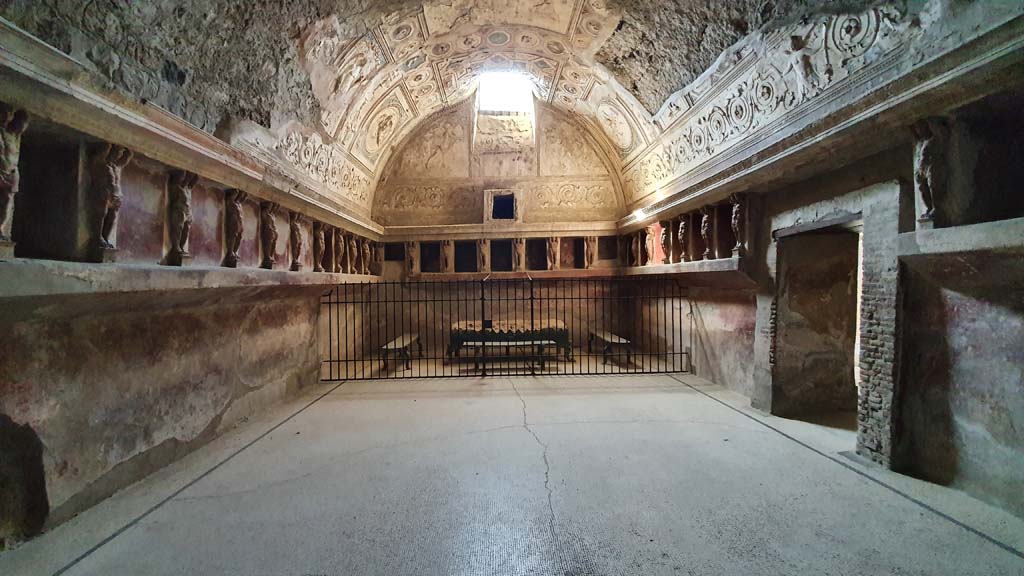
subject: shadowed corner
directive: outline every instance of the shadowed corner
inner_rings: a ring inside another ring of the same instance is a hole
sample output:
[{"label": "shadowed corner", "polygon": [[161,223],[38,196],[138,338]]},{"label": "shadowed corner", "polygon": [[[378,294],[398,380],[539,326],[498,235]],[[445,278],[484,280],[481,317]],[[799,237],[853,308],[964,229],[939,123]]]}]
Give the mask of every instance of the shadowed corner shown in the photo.
[{"label": "shadowed corner", "polygon": [[49,502],[47,494],[43,461],[43,446],[38,436],[30,426],[17,424],[10,417],[0,414],[0,551],[40,534],[49,513]]}]

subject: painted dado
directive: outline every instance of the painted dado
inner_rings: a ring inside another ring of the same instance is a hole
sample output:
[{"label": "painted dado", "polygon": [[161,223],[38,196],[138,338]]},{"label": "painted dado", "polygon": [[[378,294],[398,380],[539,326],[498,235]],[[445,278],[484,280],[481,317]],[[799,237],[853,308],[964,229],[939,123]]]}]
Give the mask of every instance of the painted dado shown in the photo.
[{"label": "painted dado", "polygon": [[447,110],[437,113],[401,143],[388,163],[374,199],[373,219],[387,226],[477,224],[490,220],[484,209],[492,206],[484,200],[498,190],[509,193],[517,198],[516,223],[550,223],[570,221],[609,221],[621,216],[623,203],[613,153],[602,146],[592,130],[569,114],[551,105],[541,104],[538,108],[534,127],[511,121],[496,124],[495,119],[512,118],[475,115],[471,98]]}]

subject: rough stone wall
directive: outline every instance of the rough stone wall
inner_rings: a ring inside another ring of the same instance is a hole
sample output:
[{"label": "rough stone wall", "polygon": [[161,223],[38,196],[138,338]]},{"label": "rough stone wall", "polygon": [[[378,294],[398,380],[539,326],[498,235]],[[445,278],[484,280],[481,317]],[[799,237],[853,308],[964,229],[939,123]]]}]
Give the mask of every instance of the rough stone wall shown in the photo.
[{"label": "rough stone wall", "polygon": [[669,95],[691,83],[713,63],[723,51],[748,34],[766,25],[768,30],[807,13],[846,10],[855,11],[877,2],[873,0],[736,0],[687,0],[672,2],[653,0],[621,0],[616,3],[623,12],[621,23],[597,54],[597,59],[615,74],[621,84],[635,95],[651,114],[658,111]]},{"label": "rough stone wall", "polygon": [[[973,287],[943,285],[909,266],[904,274],[904,325],[901,336],[903,357],[898,402],[897,452],[893,465],[898,469],[934,482],[952,486],[1024,516],[1024,500],[1019,483],[1024,474],[1024,388],[1024,301],[1021,297],[1019,266],[1017,276],[1008,276],[1011,268],[1003,258],[946,258],[936,269],[948,271],[943,281],[970,282]],[[993,283],[992,276],[1005,276]],[[985,290],[975,289],[987,282]]]},{"label": "rough stone wall", "polygon": [[[51,523],[61,522],[208,441],[243,418],[282,400],[316,381],[319,363],[316,345],[319,298],[309,287],[164,294],[155,299],[151,294],[118,294],[75,296],[53,301],[6,306],[0,320],[4,333],[14,335],[0,343],[0,419],[9,419],[38,436],[42,447],[41,459],[30,469],[44,474]],[[12,456],[5,451],[0,461]]]},{"label": "rough stone wall", "polygon": [[414,4],[403,0],[376,1],[368,0],[305,0],[281,2],[266,0],[179,0],[132,2],[109,0],[7,0],[0,3],[0,14],[58,49],[93,67],[103,77],[136,97],[153,102],[211,133],[224,119],[248,119],[270,128],[293,118],[306,123],[319,114],[309,79],[298,62],[297,39],[305,23],[331,13],[345,13],[345,26],[357,34],[389,12]]}]

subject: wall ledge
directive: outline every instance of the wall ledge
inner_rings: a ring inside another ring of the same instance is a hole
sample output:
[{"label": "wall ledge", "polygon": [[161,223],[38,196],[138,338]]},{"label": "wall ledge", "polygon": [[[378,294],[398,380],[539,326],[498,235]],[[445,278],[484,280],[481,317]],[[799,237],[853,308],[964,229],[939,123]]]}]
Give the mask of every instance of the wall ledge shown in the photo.
[{"label": "wall ledge", "polygon": [[1024,254],[1024,218],[1011,219],[970,225],[916,231],[900,234],[898,252],[900,259],[913,259],[934,256],[950,256],[989,252],[994,253],[1009,253]]},{"label": "wall ledge", "polygon": [[125,264],[97,264],[15,258],[0,261],[0,300],[61,296],[193,291],[250,288],[302,287],[323,287],[325,293],[333,284],[374,283],[381,279],[377,276],[273,270],[254,268],[231,268],[194,266],[183,267]]},{"label": "wall ledge", "polygon": [[1024,307],[1024,217],[1008,220],[906,233],[899,235],[899,259],[909,268],[924,275],[937,285],[972,297],[1002,304],[1014,308]]},{"label": "wall ledge", "polygon": [[756,283],[744,270],[744,259],[740,257],[730,257],[710,260],[706,260],[623,268],[621,274],[629,277],[670,276],[674,277],[684,284],[697,287],[717,287],[733,289],[747,289],[756,287]]},{"label": "wall ledge", "polygon": [[618,267],[583,269],[538,270],[522,271],[518,272],[424,273],[411,277],[411,281],[470,281],[522,279],[547,280],[566,279],[652,277],[672,277],[682,284],[700,287],[719,287],[736,289],[753,288],[756,284],[743,269],[743,259],[739,257],[644,266],[640,267]]}]

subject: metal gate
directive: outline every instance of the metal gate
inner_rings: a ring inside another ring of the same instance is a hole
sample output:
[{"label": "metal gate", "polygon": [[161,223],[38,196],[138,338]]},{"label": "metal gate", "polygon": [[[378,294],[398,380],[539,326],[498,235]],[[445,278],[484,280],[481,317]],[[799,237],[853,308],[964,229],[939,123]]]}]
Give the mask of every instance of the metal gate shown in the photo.
[{"label": "metal gate", "polygon": [[425,378],[491,375],[571,375],[690,372],[692,343],[692,313],[684,288],[671,279],[626,279],[492,280],[428,282],[392,282],[337,285],[321,302],[320,340],[323,380]]}]

